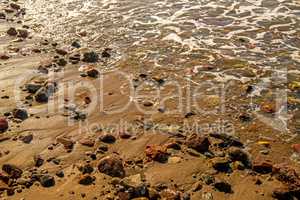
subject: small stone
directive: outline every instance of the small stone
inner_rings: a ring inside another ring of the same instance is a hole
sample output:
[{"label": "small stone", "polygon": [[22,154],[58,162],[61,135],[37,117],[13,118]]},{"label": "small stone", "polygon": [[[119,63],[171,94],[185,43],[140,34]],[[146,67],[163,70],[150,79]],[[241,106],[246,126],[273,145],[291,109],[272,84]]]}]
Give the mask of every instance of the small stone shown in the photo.
[{"label": "small stone", "polygon": [[39,181],[43,187],[51,187],[55,185],[55,180],[53,176],[49,175],[42,175],[39,179]]},{"label": "small stone", "polygon": [[164,163],[168,161],[169,155],[167,152],[167,149],[165,147],[156,145],[150,145],[148,146],[147,146],[145,151],[146,155],[147,156],[149,160],[158,161],[156,162]]},{"label": "small stone", "polygon": [[122,160],[119,157],[115,156],[108,156],[102,159],[101,159],[98,165],[98,170],[102,173],[103,173],[112,177],[121,177],[121,178],[125,176],[125,171],[124,169]]},{"label": "small stone", "polygon": [[42,89],[42,85],[40,84],[33,84],[29,83],[31,84],[26,84],[25,87],[28,92],[32,94],[36,93],[41,87]]},{"label": "small stone", "polygon": [[71,45],[72,47],[79,48],[81,47],[80,43],[78,41],[74,41]]},{"label": "small stone", "polygon": [[180,193],[177,191],[172,190],[168,189],[164,190],[160,193],[160,195],[162,199],[171,200],[180,200]]},{"label": "small stone", "polygon": [[292,194],[289,190],[288,188],[277,188],[273,191],[272,196],[272,197],[278,200],[292,200],[294,199]]},{"label": "small stone", "polygon": [[205,184],[210,185],[214,183],[215,182],[215,178],[211,175],[205,173],[201,175],[200,180],[202,180]]},{"label": "small stone", "polygon": [[7,119],[5,118],[0,118],[0,132],[3,132],[7,130],[9,126],[8,123]]},{"label": "small stone", "polygon": [[207,137],[199,136],[196,134],[194,134],[190,137],[189,137],[185,143],[188,147],[193,149],[201,153],[203,153],[209,150],[210,142]]},{"label": "small stone", "polygon": [[101,136],[99,137],[101,138],[99,138],[102,142],[112,144],[113,142],[114,144],[116,140],[115,136],[114,136],[111,134],[105,134]]},{"label": "small stone", "polygon": [[0,19],[6,19],[6,17],[5,13],[0,13]]},{"label": "small stone", "polygon": [[214,158],[212,161],[212,167],[216,170],[220,172],[223,172],[228,173],[232,172],[231,166],[230,165],[230,161],[225,158]]},{"label": "small stone", "polygon": [[98,62],[99,58],[99,55],[95,52],[91,51],[93,52],[90,52],[84,53],[83,58],[84,56],[83,61],[86,62],[90,63],[94,63]]},{"label": "small stone", "polygon": [[122,139],[127,139],[131,138],[132,135],[126,132],[122,131],[119,133],[119,137]]},{"label": "small stone", "polygon": [[57,137],[57,142],[62,144],[66,149],[73,149],[74,143],[76,143],[72,140],[68,138],[64,137],[59,137],[58,139]]},{"label": "small stone", "polygon": [[39,103],[47,103],[49,99],[49,94],[43,90],[41,91],[39,91],[39,92],[34,95],[36,96],[34,96],[36,101]]},{"label": "small stone", "polygon": [[56,172],[56,176],[60,178],[63,178],[64,177],[64,173],[61,169],[60,171]]},{"label": "small stone", "polygon": [[18,31],[18,36],[22,38],[27,38],[29,36],[29,32],[25,29],[18,29],[17,33]]},{"label": "small stone", "polygon": [[41,159],[43,158],[39,155],[35,155],[37,156],[34,156],[34,162],[36,167],[41,167],[43,165],[44,161],[44,159]]},{"label": "small stone", "polygon": [[16,29],[14,28],[9,28],[7,32],[8,35],[11,36],[16,36],[18,33]]},{"label": "small stone", "polygon": [[12,9],[19,10],[21,9],[20,5],[14,3],[10,3],[10,6]]},{"label": "small stone", "polygon": [[16,118],[22,120],[26,120],[28,118],[28,114],[26,110],[24,109],[14,109],[12,112],[14,118]]},{"label": "small stone", "polygon": [[300,154],[300,144],[293,144],[292,147],[293,151],[296,153]]},{"label": "small stone", "polygon": [[0,54],[0,59],[3,60],[7,60],[11,57],[8,55],[4,54]]},{"label": "small stone", "polygon": [[232,188],[230,184],[224,181],[218,181],[220,182],[216,182],[214,185],[214,187],[217,191],[227,193],[233,193]]},{"label": "small stone", "polygon": [[267,161],[263,161],[257,160],[259,161],[254,161],[253,164],[253,168],[252,166],[253,171],[254,171],[261,174],[267,174],[272,172],[273,168],[273,166],[271,162]]},{"label": "small stone", "polygon": [[14,165],[10,164],[5,164],[2,166],[2,170],[7,173],[10,177],[16,179],[20,178],[23,172],[21,169]]},{"label": "small stone", "polygon": [[80,179],[78,183],[82,185],[87,185],[85,186],[90,185],[95,181],[95,178],[89,175],[82,175],[80,178]]},{"label": "small stone", "polygon": [[105,58],[110,58],[111,56],[110,51],[112,50],[108,48],[106,48],[102,53],[102,57]]},{"label": "small stone", "polygon": [[81,145],[89,147],[93,147],[95,144],[95,140],[90,138],[83,138],[85,139],[81,139],[79,142]]},{"label": "small stone", "polygon": [[62,67],[67,65],[68,62],[63,58],[61,58],[57,60],[59,61],[55,62],[60,66]]},{"label": "small stone", "polygon": [[29,135],[21,136],[20,139],[23,143],[27,144],[31,143],[31,142],[33,139],[33,135],[31,134],[27,134]]},{"label": "small stone", "polygon": [[79,167],[79,169],[82,173],[83,174],[91,174],[94,170],[94,169],[90,164],[86,164],[84,165]]},{"label": "small stone", "polygon": [[67,55],[68,53],[66,50],[62,49],[56,49],[56,53],[63,56]]},{"label": "small stone", "polygon": [[248,154],[244,151],[236,147],[231,147],[229,150],[229,156],[232,161],[241,161],[247,168],[251,168],[251,162]]},{"label": "small stone", "polygon": [[89,77],[96,78],[98,77],[100,73],[99,72],[97,69],[91,69],[87,71],[86,72]]}]

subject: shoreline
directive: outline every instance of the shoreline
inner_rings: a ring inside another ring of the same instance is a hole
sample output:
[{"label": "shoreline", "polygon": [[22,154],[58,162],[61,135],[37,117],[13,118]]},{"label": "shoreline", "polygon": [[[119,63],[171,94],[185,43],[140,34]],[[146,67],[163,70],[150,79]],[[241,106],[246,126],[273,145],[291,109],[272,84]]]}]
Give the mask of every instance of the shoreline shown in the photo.
[{"label": "shoreline", "polygon": [[[166,87],[172,75],[158,70],[155,74],[145,74],[136,69],[140,65],[131,60],[121,60],[116,71],[107,72],[100,67],[106,60],[113,59],[109,48],[95,49],[81,48],[80,42],[76,38],[72,44],[58,44],[48,39],[35,38],[34,31],[15,22],[23,18],[16,17],[13,23],[1,19],[0,32],[0,63],[0,112],[0,129],[4,129],[0,136],[0,199],[105,199],[137,200],[158,199],[174,200],[223,199],[282,199],[293,196],[299,198],[300,192],[299,164],[290,159],[293,154],[296,158],[300,152],[299,137],[290,139],[290,135],[281,136],[281,132],[260,121],[256,115],[245,113],[242,106],[250,101],[246,98],[244,85],[236,80],[228,96],[239,94],[241,98],[225,99],[226,112],[221,112],[218,106],[222,100],[215,94],[206,96],[199,104],[200,110],[189,110],[189,93],[199,90],[195,84],[180,78],[176,84]],[[193,127],[194,123],[198,125],[234,127],[233,134],[205,130]],[[152,93],[163,90],[161,97],[169,100],[167,110],[159,106],[156,98],[151,98]],[[4,7],[11,7],[11,14],[4,14],[9,17],[22,10],[18,2],[11,4],[0,3],[0,14]],[[274,105],[268,102],[261,105],[261,112],[268,116],[276,112]],[[177,103],[171,95],[177,88],[184,102]],[[145,83],[137,97],[132,96]],[[9,31],[10,37],[7,32],[10,26],[16,28]],[[17,103],[21,103],[22,107],[17,107]],[[120,125],[125,120],[124,127]],[[85,127],[80,127],[81,122]],[[189,85],[193,90],[189,91]]]}]

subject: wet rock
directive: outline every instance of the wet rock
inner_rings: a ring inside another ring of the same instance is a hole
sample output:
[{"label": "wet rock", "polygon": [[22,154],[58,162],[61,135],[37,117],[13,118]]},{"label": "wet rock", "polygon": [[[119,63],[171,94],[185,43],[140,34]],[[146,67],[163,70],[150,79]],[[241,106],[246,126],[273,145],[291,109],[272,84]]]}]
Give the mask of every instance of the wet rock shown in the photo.
[{"label": "wet rock", "polygon": [[5,13],[0,13],[0,19],[6,19],[6,17]]},{"label": "wet rock", "polygon": [[19,5],[15,3],[10,3],[10,6],[12,9],[19,10],[21,9],[20,5]]},{"label": "wet rock", "polygon": [[83,57],[83,61],[86,62],[90,63],[94,63],[98,62],[99,58],[99,55],[95,52],[91,51],[93,52],[90,52],[84,53]]},{"label": "wet rock", "polygon": [[65,176],[63,171],[61,170],[57,172],[56,171],[56,176],[60,178],[63,178]]},{"label": "wet rock", "polygon": [[96,69],[89,69],[87,72],[86,70],[87,76],[94,78],[97,78],[99,75],[100,74],[98,70]]},{"label": "wet rock", "polygon": [[10,36],[17,36],[18,33],[16,29],[14,28],[10,28],[7,30],[7,34]]},{"label": "wet rock", "polygon": [[33,135],[31,134],[27,134],[29,135],[20,136],[20,139],[23,143],[27,144],[31,143],[31,142],[33,139]]},{"label": "wet rock", "polygon": [[122,139],[128,139],[132,137],[132,135],[124,131],[122,131],[119,133],[119,137]]},{"label": "wet rock", "polygon": [[253,162],[253,166],[252,167],[253,171],[254,171],[261,174],[267,174],[272,172],[273,165],[272,165],[270,161],[258,160],[257,160]]},{"label": "wet rock", "polygon": [[231,166],[230,165],[230,161],[228,159],[224,158],[214,158],[212,161],[212,167],[216,170],[220,172],[228,173],[232,172]]},{"label": "wet rock", "polygon": [[0,132],[3,132],[7,130],[9,126],[8,123],[7,119],[5,118],[0,118]]},{"label": "wet rock", "polygon": [[94,170],[94,169],[90,164],[86,164],[82,166],[79,166],[79,170],[83,173],[81,174],[91,174]]},{"label": "wet rock", "polygon": [[47,103],[49,99],[49,95],[46,91],[42,90],[40,91],[38,91],[35,95],[34,97],[37,102],[40,103]]},{"label": "wet rock", "polygon": [[55,185],[55,180],[53,176],[49,175],[43,175],[39,177],[39,181],[43,187],[51,187]]},{"label": "wet rock", "polygon": [[164,163],[168,161],[169,155],[167,152],[167,149],[165,147],[156,145],[151,145],[147,146],[145,151],[147,158],[151,161],[156,161],[162,163]]},{"label": "wet rock", "polygon": [[33,94],[37,92],[41,87],[42,89],[42,85],[41,84],[37,84],[29,83],[31,84],[27,84],[26,83],[25,88],[29,93]]},{"label": "wet rock", "polygon": [[3,60],[7,60],[11,57],[8,55],[4,54],[0,54],[0,59]]},{"label": "wet rock", "polygon": [[21,177],[23,172],[21,169],[14,165],[10,164],[5,164],[2,166],[2,170],[7,173],[10,177],[16,179]]},{"label": "wet rock", "polygon": [[100,139],[99,137],[100,141],[101,141],[105,143],[106,143],[110,144],[115,143],[116,139],[115,136],[114,136],[111,134],[105,134],[101,136],[100,135]]},{"label": "wet rock", "polygon": [[110,58],[111,56],[110,51],[112,50],[108,48],[106,48],[102,53],[102,57],[105,58]]},{"label": "wet rock", "polygon": [[74,141],[68,138],[64,137],[59,137],[61,138],[57,138],[57,142],[62,144],[65,148],[65,149],[69,150],[73,149],[73,147],[75,143]]},{"label": "wet rock", "polygon": [[34,163],[36,167],[40,167],[44,164],[44,160],[40,155],[36,155],[35,157],[34,155]]},{"label": "wet rock", "polygon": [[59,66],[63,67],[67,65],[68,62],[63,58],[61,58],[56,61],[56,62]]},{"label": "wet rock", "polygon": [[193,149],[197,151],[198,152],[203,153],[208,151],[209,150],[210,142],[207,137],[200,136],[196,134],[195,134],[190,137],[189,137],[185,143],[187,146],[188,147]]},{"label": "wet rock", "polygon": [[229,193],[233,193],[233,192],[232,188],[230,184],[224,181],[219,181],[213,184],[213,185],[216,190],[220,192]]},{"label": "wet rock", "polygon": [[244,167],[251,168],[251,161],[248,154],[244,151],[236,147],[231,147],[228,154],[231,160],[234,161],[239,161],[241,162],[246,166]]},{"label": "wet rock", "polygon": [[123,165],[123,160],[116,156],[108,156],[102,159],[101,159],[98,165],[98,170],[102,173],[103,173],[112,177],[121,177],[121,178],[125,176],[125,171]]},{"label": "wet rock", "polygon": [[24,109],[14,109],[12,112],[13,117],[21,120],[26,120],[28,118],[28,114],[26,110]]},{"label": "wet rock", "polygon": [[79,182],[78,183],[82,185],[87,185],[85,186],[89,185],[93,184],[93,183],[95,180],[95,178],[89,175],[82,175],[80,178]]},{"label": "wet rock", "polygon": [[66,50],[62,49],[56,49],[56,53],[63,56],[67,55],[68,53]]},{"label": "wet rock", "polygon": [[29,32],[25,29],[18,29],[17,32],[18,32],[18,36],[22,38],[27,38],[29,36]]},{"label": "wet rock", "polygon": [[74,41],[71,45],[72,47],[79,48],[81,47],[80,43],[78,41]]}]

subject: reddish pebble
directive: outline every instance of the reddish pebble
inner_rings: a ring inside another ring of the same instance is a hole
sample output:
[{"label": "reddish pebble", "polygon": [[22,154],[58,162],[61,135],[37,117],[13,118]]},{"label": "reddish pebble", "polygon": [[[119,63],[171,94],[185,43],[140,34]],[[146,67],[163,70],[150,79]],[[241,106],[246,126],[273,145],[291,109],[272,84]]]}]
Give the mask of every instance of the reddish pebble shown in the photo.
[{"label": "reddish pebble", "polygon": [[7,130],[8,128],[8,121],[4,118],[0,118],[0,132],[3,132]]},{"label": "reddish pebble", "polygon": [[293,143],[292,148],[294,151],[295,152],[300,154],[300,144],[294,144]]}]

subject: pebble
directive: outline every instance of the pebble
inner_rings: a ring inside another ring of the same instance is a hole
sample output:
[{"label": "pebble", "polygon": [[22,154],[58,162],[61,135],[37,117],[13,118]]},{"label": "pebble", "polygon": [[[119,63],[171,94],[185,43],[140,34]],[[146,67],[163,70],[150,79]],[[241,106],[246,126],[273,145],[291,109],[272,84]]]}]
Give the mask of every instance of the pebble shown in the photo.
[{"label": "pebble", "polygon": [[103,173],[112,177],[121,177],[121,178],[125,176],[125,171],[123,166],[123,162],[122,159],[116,156],[108,156],[100,160],[98,166],[98,170],[102,173]]},{"label": "pebble", "polygon": [[2,166],[2,170],[7,173],[10,177],[15,179],[20,178],[23,173],[23,171],[15,165],[9,164],[5,164]]},{"label": "pebble", "polygon": [[25,29],[18,29],[17,33],[18,31],[18,36],[22,38],[27,38],[29,36],[29,32]]},{"label": "pebble", "polygon": [[116,139],[115,136],[114,136],[111,134],[105,134],[101,136],[100,135],[100,139],[99,137],[100,141],[101,141],[105,143],[106,143],[110,144],[115,143]]},{"label": "pebble", "polygon": [[219,181],[213,184],[213,185],[216,190],[220,192],[229,193],[233,193],[233,192],[232,188],[230,184],[224,181]]},{"label": "pebble", "polygon": [[42,175],[39,179],[39,181],[43,187],[51,187],[55,185],[55,180],[53,176],[49,175]]},{"label": "pebble", "polygon": [[198,152],[203,153],[209,150],[210,142],[207,137],[200,136],[196,134],[193,135],[187,139],[185,143],[187,147],[191,148],[197,151]]},{"label": "pebble", "polygon": [[34,155],[34,162],[36,167],[39,167],[43,165],[44,161],[44,160],[40,155],[36,155],[35,157]]},{"label": "pebble", "polygon": [[27,134],[29,135],[21,136],[20,135],[20,139],[23,143],[27,144],[31,143],[31,142],[33,139],[33,135],[31,134]]},{"label": "pebble", "polygon": [[82,175],[80,178],[79,182],[78,183],[82,185],[91,185],[95,180],[95,178],[89,175]]},{"label": "pebble", "polygon": [[28,114],[26,110],[24,109],[14,109],[12,112],[13,117],[21,120],[26,120],[28,118]]},{"label": "pebble", "polygon": [[17,36],[18,33],[16,29],[14,28],[10,28],[7,30],[7,34],[10,36]]},{"label": "pebble", "polygon": [[9,126],[8,123],[7,119],[5,118],[0,118],[0,132],[3,132],[7,130]]},{"label": "pebble", "polygon": [[94,63],[98,62],[99,58],[99,55],[95,52],[94,51],[90,52],[84,53],[83,57],[83,61],[86,62],[90,63]]},{"label": "pebble", "polygon": [[94,78],[97,78],[99,75],[100,74],[98,70],[96,69],[89,69],[87,72],[86,70],[87,76]]}]

